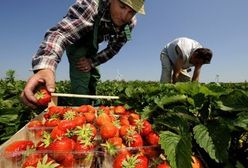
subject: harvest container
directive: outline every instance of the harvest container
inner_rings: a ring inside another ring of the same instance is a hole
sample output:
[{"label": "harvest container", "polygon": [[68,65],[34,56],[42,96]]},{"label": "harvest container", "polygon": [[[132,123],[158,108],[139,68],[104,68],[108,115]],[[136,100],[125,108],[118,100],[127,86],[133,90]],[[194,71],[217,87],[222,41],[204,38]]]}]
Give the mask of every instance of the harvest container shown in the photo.
[{"label": "harvest container", "polygon": [[[114,165],[118,156],[118,153],[120,153],[124,151],[128,151],[131,154],[130,157],[137,156],[141,151],[143,154],[147,159],[148,168],[154,168],[157,163],[158,159],[160,156],[160,150],[158,146],[145,146],[147,147],[133,148],[127,148],[119,149],[116,154],[117,155],[111,155],[107,152],[102,151],[100,150],[96,150],[88,152],[80,153],[76,152],[56,153],[55,153],[51,151],[42,152],[36,151],[32,151],[20,152],[18,156],[20,157],[10,158],[8,154],[1,152],[0,163],[0,167],[3,168],[21,168],[25,164],[25,160],[30,156],[33,154],[38,154],[42,155],[43,159],[43,161],[45,157],[54,158],[54,156],[61,155],[72,155],[74,158],[71,162],[74,168],[113,168]],[[153,150],[157,151],[156,155],[152,154],[153,155],[147,154],[143,151],[145,150]],[[72,168],[71,166],[64,166],[64,168]],[[81,155],[81,158],[77,157]],[[54,161],[53,164],[55,163]]]},{"label": "harvest container", "polygon": [[[93,151],[82,153],[71,152],[63,153],[55,153],[51,151],[42,152],[36,151],[25,151],[27,152],[22,152],[18,153],[18,157],[10,157],[9,154],[1,152],[0,164],[0,168],[20,168],[25,167],[26,162],[29,156],[30,157],[36,156],[38,155],[42,157],[42,158],[39,162],[41,163],[45,161],[45,163],[47,163],[52,160],[52,164],[55,164],[60,165],[60,163],[53,160],[53,158],[59,156],[57,155],[63,156],[67,156],[67,158],[72,158],[71,160],[67,161],[67,165],[69,166],[62,166],[65,168],[95,168],[99,167],[100,163],[99,157],[100,159],[103,155],[103,153],[98,151]],[[60,162],[63,164],[63,161]]]},{"label": "harvest container", "polygon": [[[52,128],[43,127],[35,128],[28,128],[26,124],[23,128],[22,128],[17,132],[8,140],[0,146],[0,168],[20,168],[24,159],[29,155],[32,151],[24,152],[19,152],[17,155],[21,157],[10,158],[8,154],[4,152],[4,149],[10,144],[16,141],[21,140],[32,140],[36,146],[37,142],[39,142],[40,138],[36,136],[37,132],[45,130],[48,131],[52,129]],[[120,97],[116,96],[108,96],[86,95],[66,94],[56,93],[52,93],[52,97],[51,101],[48,106],[57,106],[58,101],[58,97],[70,97],[81,98],[102,99],[117,99]],[[84,153],[83,156],[87,156],[88,159],[77,159],[74,167],[94,167],[97,162],[96,158],[100,158],[99,155],[103,156],[102,152],[93,150],[89,153]],[[46,109],[36,117],[32,120],[41,120],[41,122],[44,118],[43,117],[47,110],[48,109]],[[49,154],[51,155],[56,154],[51,151],[45,151],[47,152],[42,155]],[[40,152],[35,151],[34,150],[33,153],[38,153]],[[70,154],[77,155],[75,154],[77,153],[73,152]],[[92,163],[88,166],[89,161]]]},{"label": "harvest container", "polygon": [[[65,155],[72,156],[73,167],[78,168],[84,167],[87,168],[94,168],[98,167],[103,168],[112,168],[119,153],[126,151],[133,157],[138,157],[138,155],[142,155],[147,158],[147,163],[150,168],[154,167],[156,161],[159,156],[160,158],[161,150],[159,145],[150,145],[138,147],[128,147],[118,148],[114,154],[106,150],[102,145],[105,142],[98,134],[95,139],[94,139],[96,143],[96,147],[92,150],[88,152],[81,152],[81,153],[73,151],[65,153],[60,153],[48,150],[49,151],[40,151],[30,150],[23,152],[18,153],[20,157],[13,158],[9,158],[8,154],[4,153],[4,148],[14,141],[21,140],[32,140],[36,146],[40,140],[39,131],[45,131],[49,132],[54,128],[44,127],[29,128],[27,125],[25,126],[10,138],[10,139],[0,146],[0,155],[1,153],[0,162],[0,168],[18,168],[22,167],[25,160],[29,155],[35,154],[42,155],[42,157],[48,157],[48,156],[52,158],[57,155]],[[57,106],[57,100],[58,96],[69,97],[94,98],[116,99],[119,97],[103,96],[91,96],[83,95],[61,94],[56,94],[58,93],[52,95],[52,99],[49,105],[49,107],[53,106]],[[44,115],[47,111],[47,109],[40,114],[32,120],[39,120],[44,122]]]}]

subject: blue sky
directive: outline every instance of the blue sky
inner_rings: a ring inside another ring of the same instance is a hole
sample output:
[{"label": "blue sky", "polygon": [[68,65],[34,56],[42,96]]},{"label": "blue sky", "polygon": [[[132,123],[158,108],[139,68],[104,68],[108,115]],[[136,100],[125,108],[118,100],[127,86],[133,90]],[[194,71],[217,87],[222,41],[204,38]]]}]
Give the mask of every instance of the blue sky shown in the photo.
[{"label": "blue sky", "polygon": [[[181,0],[175,0],[171,1],[163,0],[146,0],[145,8],[146,10],[146,15],[137,15],[138,22],[136,27],[133,32],[132,41],[128,42],[115,57],[100,67],[102,76],[102,80],[111,80],[121,78],[125,80],[147,80],[159,81],[161,72],[160,52],[166,43],[178,37],[189,37],[198,41],[206,47],[211,48],[214,54],[211,64],[202,67],[200,82],[243,82],[248,80],[248,59],[247,50],[248,28],[248,12],[247,8],[248,4],[248,0],[189,0],[185,1]],[[0,30],[0,56],[1,60],[0,65],[0,78],[4,78],[6,71],[10,69],[15,70],[17,79],[27,80],[31,75],[31,57],[37,51],[38,47],[42,40],[47,29],[56,24],[66,13],[70,5],[74,3],[74,0],[41,0],[43,1],[27,0],[23,1],[17,0],[2,1],[0,7],[0,17],[1,23]],[[57,80],[69,80],[68,61],[65,54],[57,70]],[[100,47],[104,47],[103,43]]]}]

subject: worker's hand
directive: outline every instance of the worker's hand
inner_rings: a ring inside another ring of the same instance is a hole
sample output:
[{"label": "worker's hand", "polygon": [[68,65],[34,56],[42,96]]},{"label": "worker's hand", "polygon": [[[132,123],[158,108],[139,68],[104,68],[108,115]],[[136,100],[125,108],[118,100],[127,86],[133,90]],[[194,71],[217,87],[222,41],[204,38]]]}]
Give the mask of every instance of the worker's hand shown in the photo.
[{"label": "worker's hand", "polygon": [[77,69],[83,72],[87,72],[91,71],[92,67],[92,63],[91,59],[87,58],[80,58],[77,63],[76,65]]},{"label": "worker's hand", "polygon": [[41,70],[40,70],[32,76],[31,76],[27,82],[23,91],[21,94],[21,101],[25,104],[34,109],[37,107],[37,100],[34,95],[35,90],[40,84],[45,85],[48,91],[50,92],[54,92],[55,90],[55,75],[53,71],[49,69],[43,69]]}]

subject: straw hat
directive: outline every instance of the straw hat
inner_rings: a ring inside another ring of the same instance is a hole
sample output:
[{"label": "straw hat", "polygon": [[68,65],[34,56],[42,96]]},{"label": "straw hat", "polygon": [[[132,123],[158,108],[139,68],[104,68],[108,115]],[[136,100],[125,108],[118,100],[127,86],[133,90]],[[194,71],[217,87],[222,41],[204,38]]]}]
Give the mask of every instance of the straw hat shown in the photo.
[{"label": "straw hat", "polygon": [[119,0],[124,3],[130,7],[138,13],[143,14],[145,14],[144,5],[144,1],[146,0]]}]

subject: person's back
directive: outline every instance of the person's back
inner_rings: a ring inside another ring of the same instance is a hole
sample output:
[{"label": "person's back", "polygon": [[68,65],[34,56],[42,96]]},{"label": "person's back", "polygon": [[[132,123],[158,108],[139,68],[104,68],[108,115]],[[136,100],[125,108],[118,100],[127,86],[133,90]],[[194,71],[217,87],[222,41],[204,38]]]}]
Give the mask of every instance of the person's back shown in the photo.
[{"label": "person's back", "polygon": [[180,37],[182,38],[177,38],[174,40],[170,42],[166,45],[165,50],[167,50],[168,55],[171,61],[175,64],[176,60],[178,57],[179,56],[175,49],[177,45],[179,47],[181,51],[183,56],[184,64],[183,68],[190,68],[188,67],[192,66],[189,62],[190,57],[193,51],[198,48],[200,48],[203,46],[200,43],[192,39],[185,37]]},{"label": "person's back", "polygon": [[191,67],[195,67],[194,73],[193,74],[192,81],[196,80],[198,81],[199,79],[200,69],[202,65],[207,63],[208,62],[204,60],[206,56],[210,56],[208,59],[210,63],[210,61],[212,56],[212,52],[208,49],[203,47],[200,43],[195,40],[185,37],[179,37],[181,38],[177,38],[170,42],[166,44],[166,45],[162,51],[160,57],[162,65],[162,71],[160,80],[161,82],[170,83],[190,81],[191,79],[190,75],[189,75],[188,71]]}]

